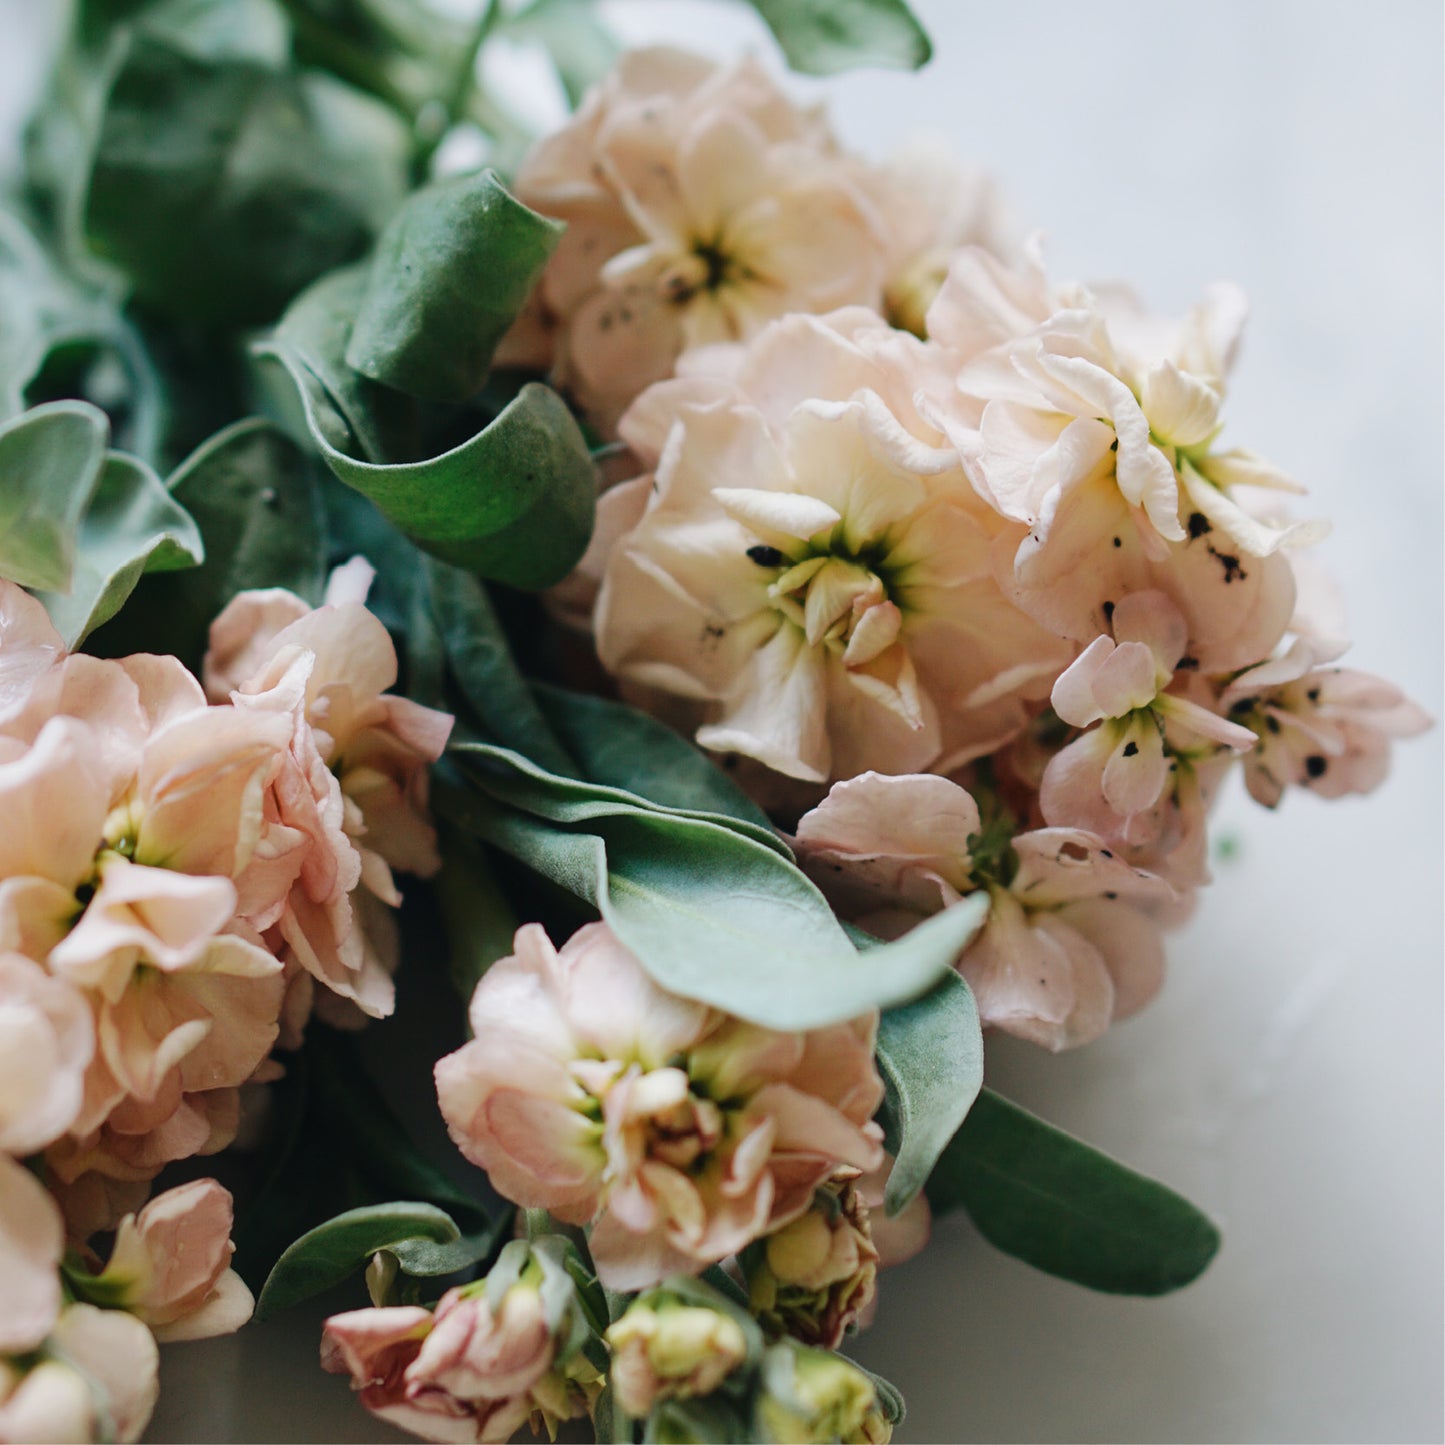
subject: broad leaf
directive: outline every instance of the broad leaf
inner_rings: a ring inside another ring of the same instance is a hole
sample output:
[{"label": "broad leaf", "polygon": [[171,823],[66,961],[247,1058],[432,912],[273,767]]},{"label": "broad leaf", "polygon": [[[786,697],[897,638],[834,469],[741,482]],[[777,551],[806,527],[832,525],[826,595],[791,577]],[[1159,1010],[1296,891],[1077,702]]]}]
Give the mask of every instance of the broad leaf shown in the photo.
[{"label": "broad leaf", "polygon": [[[965,1119],[983,1083],[984,1059],[981,1025],[971,991],[959,974],[949,973],[932,991],[907,1004],[887,1011],[881,1016],[877,1046],[879,1070],[886,1087],[885,1115],[886,1146],[896,1157],[885,1191],[885,1209],[890,1216],[899,1212],[923,1187],[936,1162]],[[981,928],[988,910],[987,896],[979,894],[954,906],[973,909]]]},{"label": "broad leaf", "polygon": [[122,608],[144,572],[166,572],[193,567],[203,561],[204,549],[196,523],[148,467],[132,458],[113,452],[106,457],[98,483],[78,531],[76,560],[69,588],[63,593],[40,589],[37,593],[67,645],[73,647]]},{"label": "broad leaf", "polygon": [[493,797],[561,824],[585,823],[604,817],[630,815],[675,817],[730,829],[791,860],[786,844],[766,822],[759,823],[726,813],[670,806],[621,789],[552,773],[513,750],[482,743],[460,743],[451,750]]},{"label": "broad leaf", "polygon": [[930,1177],[927,1192],[935,1211],[964,1206],[981,1232],[995,1246],[1047,1272],[1107,1293],[1161,1295],[1190,1283],[1207,1267],[1221,1243],[1218,1229],[1199,1209],[1160,1183],[1140,1175],[985,1089]]},{"label": "broad leaf", "polygon": [[445,180],[413,194],[384,230],[372,260],[346,354],[347,363],[362,374],[412,396],[439,401],[463,402],[476,394],[486,379],[494,350],[522,306],[559,238],[562,224],[544,218],[512,198],[492,171]]},{"label": "broad leaf", "polygon": [[[596,480],[586,442],[565,403],[547,387],[530,383],[489,423],[457,447],[423,460],[398,460],[417,446],[417,424],[409,400],[346,367],[343,356],[365,277],[354,269],[329,276],[298,298],[271,339],[256,349],[265,366],[284,368],[310,438],[337,477],[371,499],[398,529],[428,552],[465,569],[518,587],[538,589],[555,583],[575,565],[591,535]],[[289,390],[284,382],[276,391],[284,405]]]},{"label": "broad leaf", "polygon": [[445,922],[450,953],[449,970],[455,988],[464,1001],[469,1001],[479,980],[496,960],[511,953],[519,920],[496,881],[482,849],[473,838],[458,830],[446,827],[441,843],[442,868],[431,884]]},{"label": "broad leaf", "polygon": [[105,458],[109,427],[104,415],[86,403],[59,402],[32,409],[0,427],[0,575],[23,586],[64,592],[71,586],[76,570],[81,522],[98,485]]},{"label": "broad leaf", "polygon": [[657,720],[625,704],[535,682],[531,688],[546,719],[589,780],[637,795],[653,803],[690,812],[730,816],[772,833],[769,817],[703,753]]},{"label": "broad leaf", "polygon": [[578,768],[552,729],[535,693],[517,667],[487,590],[475,577],[442,563],[429,562],[425,565],[430,611],[442,643],[450,671],[474,717],[488,735],[554,773],[572,776]]},{"label": "broad leaf", "polygon": [[132,33],[101,117],[84,213],[85,232],[94,251],[121,268],[147,305],[190,323],[238,324],[266,322],[314,278],[363,254],[406,194],[409,140],[402,122],[388,110],[322,73],[282,73],[256,58],[207,58],[170,35],[141,29]]},{"label": "broad leaf", "polygon": [[744,824],[652,809],[610,789],[581,790],[569,780],[539,778],[523,758],[511,759],[511,778],[500,772],[501,750],[458,749],[454,756],[490,754],[489,771],[472,774],[476,783],[512,806],[454,786],[438,789],[437,806],[446,816],[595,906],[654,978],[666,988],[769,1027],[787,1030],[820,1027],[910,999],[939,980],[974,925],[950,909],[895,942],[861,954],[855,950],[818,890],[783,854],[742,830]]},{"label": "broad leaf", "polygon": [[350,1210],[314,1228],[293,1242],[275,1263],[257,1299],[255,1318],[259,1321],[326,1290],[367,1265],[374,1254],[382,1249],[396,1251],[409,1241],[426,1240],[444,1246],[457,1242],[462,1234],[449,1214],[431,1205],[417,1201],[374,1205]]},{"label": "broad leaf", "polygon": [[752,4],[777,38],[791,68],[804,74],[829,75],[861,65],[916,70],[928,62],[933,52],[928,36],[903,0],[752,0]]}]

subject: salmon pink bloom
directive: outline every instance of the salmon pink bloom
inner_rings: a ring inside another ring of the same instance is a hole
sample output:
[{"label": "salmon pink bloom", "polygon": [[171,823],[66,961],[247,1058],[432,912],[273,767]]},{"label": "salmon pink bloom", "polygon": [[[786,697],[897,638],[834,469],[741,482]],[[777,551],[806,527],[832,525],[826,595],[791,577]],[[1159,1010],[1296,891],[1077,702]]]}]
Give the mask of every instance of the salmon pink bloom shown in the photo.
[{"label": "salmon pink bloom", "polygon": [[846,913],[872,932],[891,937],[970,893],[986,889],[990,906],[985,925],[960,955],[957,966],[973,991],[982,1022],[1057,1051],[1087,1042],[1149,1001],[1162,983],[1162,948],[1157,927],[1144,909],[1173,896],[1168,883],[1117,858],[1101,838],[1078,828],[1047,828],[1014,834],[1006,827],[985,828],[974,798],[956,783],[934,776],[893,777],[867,774],[839,784],[797,827],[801,863]]},{"label": "salmon pink bloom", "polygon": [[253,1302],[250,1292],[228,1263],[234,1251],[230,1238],[233,1220],[232,1196],[213,1179],[202,1179],[160,1193],[134,1215],[127,1214],[119,1223],[113,1248],[104,1271],[94,1279],[94,1295],[141,1318],[161,1342],[206,1338],[235,1331],[250,1318]]},{"label": "salmon pink bloom", "polygon": [[436,1066],[439,1101],[454,1141],[504,1195],[523,1205],[544,1207],[568,1223],[591,1223],[590,1248],[600,1276],[612,1289],[636,1290],[676,1272],[694,1273],[806,1210],[815,1187],[842,1163],[869,1170],[881,1160],[878,1128],[871,1121],[883,1092],[872,1062],[876,1016],[804,1033],[778,1033],[660,990],[604,924],[581,928],[559,953],[536,924],[518,930],[515,954],[493,966],[478,986],[469,1012],[475,1039]]}]

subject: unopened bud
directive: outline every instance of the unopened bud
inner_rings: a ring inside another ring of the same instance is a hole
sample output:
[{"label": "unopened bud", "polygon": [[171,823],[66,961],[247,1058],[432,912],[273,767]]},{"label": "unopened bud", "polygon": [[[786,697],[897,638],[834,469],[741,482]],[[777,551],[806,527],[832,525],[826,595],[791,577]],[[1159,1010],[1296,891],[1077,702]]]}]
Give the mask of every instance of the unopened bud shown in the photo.
[{"label": "unopened bud", "polygon": [[820,1445],[824,1442],[840,1442],[844,1445],[885,1445],[891,1438],[891,1425],[882,1410],[875,1387],[867,1375],[840,1355],[784,1342],[770,1348],[763,1363],[764,1390],[758,1402],[758,1424],[761,1437],[787,1445]]},{"label": "unopened bud", "polygon": [[658,1399],[709,1395],[747,1358],[746,1340],[738,1322],[716,1309],[686,1304],[661,1292],[636,1302],[607,1330],[606,1339],[613,1355],[611,1381],[620,1405],[630,1416],[647,1417]]}]

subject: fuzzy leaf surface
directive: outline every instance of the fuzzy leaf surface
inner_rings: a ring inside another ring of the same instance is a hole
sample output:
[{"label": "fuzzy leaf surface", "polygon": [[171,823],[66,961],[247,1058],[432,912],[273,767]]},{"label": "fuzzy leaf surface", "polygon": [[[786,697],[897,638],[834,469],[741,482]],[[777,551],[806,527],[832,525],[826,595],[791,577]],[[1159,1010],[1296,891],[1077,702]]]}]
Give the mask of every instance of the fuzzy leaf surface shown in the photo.
[{"label": "fuzzy leaf surface", "polygon": [[985,1088],[930,1177],[927,1193],[935,1211],[965,1207],[982,1234],[999,1249],[1047,1272],[1103,1292],[1152,1296],[1177,1290],[1201,1275],[1221,1245],[1218,1229],[1199,1209],[1162,1184],[1137,1173]]}]

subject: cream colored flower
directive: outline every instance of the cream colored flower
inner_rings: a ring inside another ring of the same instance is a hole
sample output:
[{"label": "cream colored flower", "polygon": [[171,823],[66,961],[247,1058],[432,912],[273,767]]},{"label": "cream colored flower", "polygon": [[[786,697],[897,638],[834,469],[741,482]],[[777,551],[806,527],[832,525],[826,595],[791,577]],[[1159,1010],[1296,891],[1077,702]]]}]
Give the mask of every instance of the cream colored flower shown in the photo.
[{"label": "cream colored flower", "polygon": [[59,1268],[66,1242],[60,1212],[42,1185],[29,1170],[4,1154],[0,1154],[0,1298],[5,1302],[0,1314],[0,1356],[24,1354],[39,1345],[56,1321],[62,1302]]},{"label": "cream colored flower", "polygon": [[0,952],[0,1150],[19,1157],[34,1153],[51,1143],[75,1122],[82,1104],[85,1073],[95,1049],[95,1032],[90,1009],[80,993],[25,956]]},{"label": "cream colored flower", "polygon": [[1179,323],[1150,315],[1124,288],[1049,287],[1037,254],[1012,271],[975,247],[960,252],[929,315],[929,332],[957,361],[958,397],[936,415],[960,448],[979,489],[1015,527],[999,545],[1000,580],[1018,604],[1051,630],[1083,642],[1106,629],[1105,609],[1133,591],[1164,589],[1185,616],[1204,671],[1227,671],[1256,662],[1273,648],[1290,616],[1294,583],[1280,549],[1304,546],[1324,535],[1325,524],[1271,522],[1252,500],[1256,493],[1301,490],[1289,478],[1248,451],[1217,448],[1226,379],[1234,360],[1246,307],[1239,291],[1221,284]]},{"label": "cream colored flower", "polygon": [[738,1320],[718,1309],[685,1301],[664,1287],[638,1296],[606,1331],[605,1339],[613,1357],[607,1376],[620,1406],[630,1416],[646,1420],[657,1401],[711,1395],[747,1358],[747,1343]]},{"label": "cream colored flower", "polygon": [[741,753],[791,777],[818,782],[872,768],[891,772],[950,767],[994,748],[1024,725],[1023,698],[1042,695],[1072,651],[1009,604],[993,580],[989,551],[997,524],[975,494],[945,438],[921,420],[913,398],[936,383],[935,352],[861,312],[823,318],[793,317],[771,326],[750,346],[733,382],[694,374],[644,394],[623,425],[633,450],[658,457],[646,511],[613,545],[595,614],[598,652],[607,669],[633,682],[694,699],[705,715],[696,739],[707,748]]},{"label": "cream colored flower", "polygon": [[541,284],[541,314],[555,334],[555,364],[559,379],[606,432],[643,388],[670,375],[679,353],[715,342],[745,340],[767,321],[791,311],[821,312],[849,303],[878,304],[884,247],[877,216],[817,115],[794,107],[752,58],[723,69],[677,50],[649,49],[627,53],[565,128],[544,140],[520,168],[515,186],[522,201],[569,224]]}]

